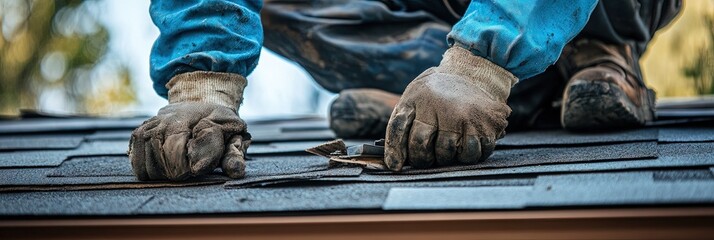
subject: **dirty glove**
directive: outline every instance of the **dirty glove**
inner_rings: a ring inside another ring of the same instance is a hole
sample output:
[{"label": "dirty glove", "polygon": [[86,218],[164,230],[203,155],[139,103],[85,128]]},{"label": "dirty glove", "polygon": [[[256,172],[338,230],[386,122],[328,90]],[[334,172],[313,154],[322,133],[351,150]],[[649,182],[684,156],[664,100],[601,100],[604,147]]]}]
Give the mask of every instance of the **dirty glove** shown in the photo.
[{"label": "dirty glove", "polygon": [[162,179],[181,180],[211,172],[220,164],[224,173],[233,178],[243,177],[245,168],[244,153],[250,143],[250,136],[246,131],[246,124],[236,113],[242,99],[242,94],[247,79],[237,74],[198,71],[176,75],[167,83],[169,104],[161,109],[156,116],[146,121],[133,131],[129,148],[129,155],[134,173],[141,180],[157,180]]},{"label": "dirty glove", "polygon": [[506,102],[512,86],[517,82],[517,78],[508,71],[485,59],[474,55],[466,49],[459,47],[451,47],[445,53],[440,65],[426,70],[409,84],[392,114],[387,129],[385,151],[385,163],[391,170],[400,171],[407,160],[414,168],[427,168],[436,165],[442,166],[460,164],[474,164],[489,157],[493,152],[496,140],[502,137],[507,124],[506,119],[511,111]]}]

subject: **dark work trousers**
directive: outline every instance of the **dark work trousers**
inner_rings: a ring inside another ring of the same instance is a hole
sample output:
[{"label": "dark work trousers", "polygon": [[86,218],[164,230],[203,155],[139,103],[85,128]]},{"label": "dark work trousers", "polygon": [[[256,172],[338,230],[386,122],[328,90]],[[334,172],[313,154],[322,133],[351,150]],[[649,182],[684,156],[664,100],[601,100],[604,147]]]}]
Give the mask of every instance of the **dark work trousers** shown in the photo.
[{"label": "dark work trousers", "polygon": [[[447,47],[446,38],[452,25],[457,22],[468,6],[468,0],[266,0],[261,14],[265,37],[264,46],[282,56],[299,64],[324,88],[333,92],[355,88],[374,88],[400,94],[413,79],[427,68],[438,65]],[[612,44],[627,44],[631,46],[637,59],[642,55],[655,32],[670,22],[681,9],[681,0],[602,0],[596,7],[584,29],[574,40],[585,38],[595,39]],[[554,103],[560,98],[567,79],[568,69],[557,69],[556,64],[547,69],[544,73],[521,81],[513,88],[507,104],[514,110],[509,118],[509,130],[537,127],[558,126],[559,111]],[[548,17],[568,17],[564,16],[543,16]]]}]

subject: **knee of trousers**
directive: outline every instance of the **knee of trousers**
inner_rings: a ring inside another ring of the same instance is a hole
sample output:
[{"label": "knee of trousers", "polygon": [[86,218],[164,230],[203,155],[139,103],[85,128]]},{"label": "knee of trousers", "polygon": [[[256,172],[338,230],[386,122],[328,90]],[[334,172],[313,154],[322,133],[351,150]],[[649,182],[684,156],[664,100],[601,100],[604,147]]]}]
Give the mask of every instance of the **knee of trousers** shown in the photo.
[{"label": "knee of trousers", "polygon": [[[317,5],[302,1],[272,4],[267,1],[260,16],[264,25],[265,47],[283,57],[295,62],[304,68],[315,80],[320,85],[329,91],[336,92],[347,89],[362,88],[374,88],[400,94],[412,80],[427,68],[438,64],[447,47],[444,40],[449,28],[442,23],[419,20],[397,26],[392,22],[385,20],[384,24],[374,24],[374,19],[366,19],[347,21],[336,21],[332,14],[340,15],[339,11],[319,16],[326,8],[339,9],[342,5],[325,3]],[[358,9],[346,9],[343,11],[361,11]]]}]

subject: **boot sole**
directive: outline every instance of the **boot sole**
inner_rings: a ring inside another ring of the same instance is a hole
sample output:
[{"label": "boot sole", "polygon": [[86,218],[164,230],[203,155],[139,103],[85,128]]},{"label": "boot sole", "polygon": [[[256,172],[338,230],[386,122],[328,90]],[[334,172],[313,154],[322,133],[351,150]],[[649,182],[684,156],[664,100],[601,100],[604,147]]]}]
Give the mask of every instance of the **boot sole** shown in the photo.
[{"label": "boot sole", "polygon": [[653,108],[654,102],[654,92],[648,88],[643,95],[642,107],[638,107],[631,101],[620,87],[614,84],[600,81],[593,81],[577,80],[567,88],[564,94],[564,99],[567,99],[563,106],[561,114],[561,123],[564,128],[571,131],[594,131],[613,130],[643,126],[647,122],[652,120],[654,116]]},{"label": "boot sole", "polygon": [[391,114],[391,109],[387,110],[385,106],[372,98],[380,96],[372,95],[362,92],[353,92],[347,94],[343,92],[330,106],[330,120],[329,118],[330,127],[335,133],[337,137],[344,138],[384,138],[389,118]]}]

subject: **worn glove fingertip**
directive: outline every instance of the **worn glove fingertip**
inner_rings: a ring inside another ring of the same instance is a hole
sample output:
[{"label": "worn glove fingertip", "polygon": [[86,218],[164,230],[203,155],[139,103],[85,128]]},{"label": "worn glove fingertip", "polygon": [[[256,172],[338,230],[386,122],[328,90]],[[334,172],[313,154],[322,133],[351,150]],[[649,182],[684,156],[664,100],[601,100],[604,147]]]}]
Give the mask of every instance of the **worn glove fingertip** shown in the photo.
[{"label": "worn glove fingertip", "polygon": [[416,120],[415,120],[411,127],[411,131],[409,135],[408,152],[408,160],[412,167],[425,169],[433,166],[436,161],[435,158],[435,148],[437,128],[435,126]]},{"label": "worn glove fingertip", "polygon": [[131,164],[133,173],[134,173],[138,180],[144,181],[149,180],[149,176],[147,172],[146,173],[146,168],[143,159],[144,154],[143,149],[144,151],[143,141],[138,140],[133,133],[130,141],[128,150],[128,154]]},{"label": "worn glove fingertip", "polygon": [[229,157],[223,160],[222,162],[222,166],[221,167],[224,173],[228,175],[231,178],[237,179],[242,178],[245,176],[245,163],[243,159],[241,159],[233,157]]},{"label": "worn glove fingertip", "polygon": [[146,130],[152,129],[159,125],[160,121],[157,117],[153,117],[143,122],[139,127],[138,127],[132,131],[130,139],[127,153],[129,157],[133,172],[138,180],[144,181],[151,180],[151,178],[147,170],[147,161],[150,160],[147,156],[146,148],[150,146],[148,142],[144,136]]},{"label": "worn glove fingertip", "polygon": [[486,138],[482,138],[480,139],[481,145],[481,156],[478,162],[482,162],[486,160],[492,155],[494,151],[496,146],[495,142],[497,142],[493,139]]},{"label": "worn glove fingertip", "polygon": [[400,102],[396,107],[388,123],[385,140],[385,157],[384,161],[388,168],[393,171],[401,171],[408,156],[408,145],[409,133],[414,119],[415,113],[414,108],[405,106]]},{"label": "worn glove fingertip", "polygon": [[445,166],[454,165],[457,161],[455,156],[461,144],[461,134],[455,132],[438,130],[437,134],[435,146],[435,155],[436,163],[440,166]]},{"label": "worn glove fingertip", "polygon": [[457,158],[460,164],[471,165],[477,163],[481,158],[482,153],[481,148],[481,144],[478,139],[475,135],[465,135],[463,138],[461,148],[458,153]]},{"label": "worn glove fingertip", "polygon": [[187,154],[192,175],[197,176],[206,174],[212,171],[218,166],[224,151],[224,145],[223,132],[216,128],[206,128],[194,133],[194,138],[189,141]]},{"label": "worn glove fingertip", "polygon": [[245,153],[251,141],[250,139],[244,140],[245,138],[239,135],[236,135],[231,138],[226,146],[226,151],[221,162],[221,168],[229,177],[234,178],[243,178],[245,175]]}]

